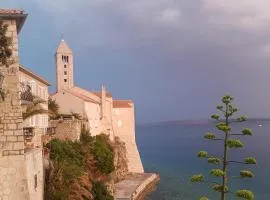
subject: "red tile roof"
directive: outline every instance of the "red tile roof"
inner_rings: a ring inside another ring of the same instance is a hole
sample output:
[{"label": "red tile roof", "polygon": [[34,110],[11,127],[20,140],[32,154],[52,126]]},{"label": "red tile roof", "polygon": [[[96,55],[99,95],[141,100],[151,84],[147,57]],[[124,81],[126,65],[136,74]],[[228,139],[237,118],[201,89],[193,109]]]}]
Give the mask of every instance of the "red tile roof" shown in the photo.
[{"label": "red tile roof", "polygon": [[24,14],[24,10],[18,9],[0,9],[0,14]]},{"label": "red tile roof", "polygon": [[114,100],[113,103],[113,107],[116,108],[131,108],[133,103],[131,100]]},{"label": "red tile roof", "polygon": [[6,20],[14,19],[16,20],[17,32],[19,33],[20,31],[23,26],[26,19],[27,15],[23,10],[17,9],[0,9],[0,18],[3,19],[8,19]]}]

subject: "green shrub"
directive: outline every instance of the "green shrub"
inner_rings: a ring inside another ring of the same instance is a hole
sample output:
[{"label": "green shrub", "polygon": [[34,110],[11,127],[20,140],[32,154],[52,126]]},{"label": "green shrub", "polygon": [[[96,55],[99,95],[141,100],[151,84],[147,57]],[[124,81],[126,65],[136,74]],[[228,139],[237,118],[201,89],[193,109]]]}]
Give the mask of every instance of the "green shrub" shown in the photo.
[{"label": "green shrub", "polygon": [[114,154],[113,150],[108,141],[109,140],[107,136],[102,134],[95,137],[95,140],[93,144],[92,152],[94,157],[96,161],[96,165],[100,172],[101,171],[103,173],[108,174],[114,171],[115,167],[114,166]]},{"label": "green shrub", "polygon": [[107,189],[103,183],[99,181],[94,181],[93,183],[92,192],[94,199],[95,200],[113,200],[113,195],[112,197],[110,193],[109,193]]}]

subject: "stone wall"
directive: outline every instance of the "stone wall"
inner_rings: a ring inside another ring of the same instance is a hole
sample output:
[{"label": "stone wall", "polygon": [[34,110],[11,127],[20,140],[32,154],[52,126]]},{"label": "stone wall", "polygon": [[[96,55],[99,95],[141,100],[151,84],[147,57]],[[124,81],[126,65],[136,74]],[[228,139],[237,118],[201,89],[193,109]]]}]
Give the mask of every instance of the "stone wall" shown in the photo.
[{"label": "stone wall", "polygon": [[84,125],[87,129],[88,125],[88,123],[86,120],[68,119],[62,119],[58,120],[51,120],[49,123],[49,127],[55,127],[55,133],[54,138],[57,138],[63,140],[68,140],[75,141],[80,139],[81,130],[83,127]]},{"label": "stone wall", "polygon": [[18,57],[18,43],[16,25],[16,20],[9,20],[4,22],[8,25],[8,36],[13,38],[13,42],[12,46],[13,54],[12,58],[13,64],[8,67],[4,66],[0,66],[0,70],[3,76],[4,74],[4,79],[2,87],[5,95],[5,100],[0,103],[0,142],[1,140],[0,156],[17,155],[24,155],[24,141],[22,127],[23,129],[23,124],[21,104],[19,93],[19,79],[18,74],[19,70]]},{"label": "stone wall", "polygon": [[[12,62],[8,67],[4,66],[0,66],[0,71],[4,78],[2,89],[4,93],[5,99],[0,101],[0,199],[7,200],[27,200],[34,199],[41,200],[40,196],[43,196],[43,186],[40,184],[40,188],[33,193],[33,189],[29,182],[28,178],[34,176],[32,169],[36,169],[39,171],[43,171],[42,160],[42,153],[35,155],[30,152],[25,154],[24,138],[23,133],[23,126],[22,111],[19,90],[19,78],[18,71],[19,73],[18,54],[18,40],[15,20],[6,18],[8,19],[3,22],[8,25],[8,31],[7,36],[12,37],[13,41],[12,47],[13,53],[11,58]],[[41,163],[32,162],[34,157]],[[43,174],[40,178],[40,181],[43,182]],[[42,152],[42,149],[38,150]]]}]

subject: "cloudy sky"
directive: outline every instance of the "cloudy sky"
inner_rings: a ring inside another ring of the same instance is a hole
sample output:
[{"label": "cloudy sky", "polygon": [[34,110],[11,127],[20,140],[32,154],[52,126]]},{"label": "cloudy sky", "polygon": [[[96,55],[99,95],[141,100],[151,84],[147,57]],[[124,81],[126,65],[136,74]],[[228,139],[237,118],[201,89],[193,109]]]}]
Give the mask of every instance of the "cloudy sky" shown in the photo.
[{"label": "cloudy sky", "polygon": [[87,89],[97,90],[103,82],[116,98],[132,98],[136,104],[136,112],[137,122],[146,122],[183,119],[205,119],[212,113],[221,96],[226,93],[230,93],[236,98],[236,102],[242,111],[252,117],[270,117],[270,0],[264,0],[97,0],[4,0],[0,0],[1,7],[8,8],[23,8],[29,15],[20,36],[20,59],[21,63],[42,75],[53,83],[52,92],[55,87],[55,77],[54,54],[62,34],[73,50],[75,55],[76,84]]}]

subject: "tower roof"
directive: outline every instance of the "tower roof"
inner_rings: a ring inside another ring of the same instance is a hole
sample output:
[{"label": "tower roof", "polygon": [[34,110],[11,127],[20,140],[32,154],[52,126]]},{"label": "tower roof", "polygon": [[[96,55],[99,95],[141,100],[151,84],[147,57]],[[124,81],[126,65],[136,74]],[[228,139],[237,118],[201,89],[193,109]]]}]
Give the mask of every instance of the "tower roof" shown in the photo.
[{"label": "tower roof", "polygon": [[62,39],[57,49],[56,53],[67,53],[72,54],[72,50],[70,49],[68,45],[64,39]]}]

